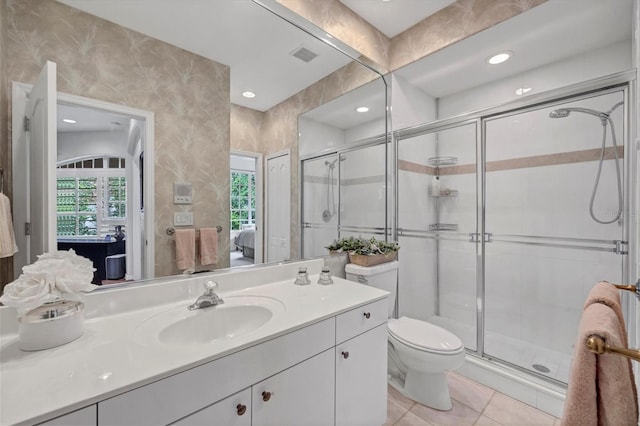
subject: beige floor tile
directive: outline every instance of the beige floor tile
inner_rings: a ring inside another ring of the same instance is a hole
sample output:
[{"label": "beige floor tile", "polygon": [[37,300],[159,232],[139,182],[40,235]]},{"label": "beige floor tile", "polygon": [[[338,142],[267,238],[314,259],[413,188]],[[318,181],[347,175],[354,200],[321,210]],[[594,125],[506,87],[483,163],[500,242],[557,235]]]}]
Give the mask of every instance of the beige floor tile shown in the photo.
[{"label": "beige floor tile", "polygon": [[501,424],[490,418],[486,416],[482,415],[481,415],[476,422],[474,426],[502,426]]},{"label": "beige floor tile", "polygon": [[405,415],[408,411],[408,409],[398,404],[388,397],[387,404],[387,417],[385,425],[392,425]]},{"label": "beige floor tile", "polygon": [[469,425],[473,425],[478,418],[480,414],[479,412],[455,400],[453,400],[453,408],[449,411],[440,411],[426,407],[420,404],[416,404],[411,408],[410,412],[435,425],[454,425],[458,426]]},{"label": "beige floor tile", "polygon": [[501,393],[495,393],[495,394],[483,412],[484,415],[504,425],[516,425],[520,426],[539,425],[544,425],[553,426],[556,419],[553,417],[528,405],[513,399]]},{"label": "beige floor tile", "polygon": [[390,385],[388,385],[388,396],[391,400],[397,404],[406,408],[406,409],[410,409],[416,402],[403,395],[393,387]]},{"label": "beige floor tile", "polygon": [[394,426],[433,426],[432,424],[414,414],[408,411],[403,417],[394,424]]},{"label": "beige floor tile", "polygon": [[554,423],[554,426],[561,426],[561,419],[556,419]]},{"label": "beige floor tile", "polygon": [[494,390],[468,379],[458,374],[449,372],[448,375],[449,388],[451,397],[477,411],[482,412],[495,392]]}]

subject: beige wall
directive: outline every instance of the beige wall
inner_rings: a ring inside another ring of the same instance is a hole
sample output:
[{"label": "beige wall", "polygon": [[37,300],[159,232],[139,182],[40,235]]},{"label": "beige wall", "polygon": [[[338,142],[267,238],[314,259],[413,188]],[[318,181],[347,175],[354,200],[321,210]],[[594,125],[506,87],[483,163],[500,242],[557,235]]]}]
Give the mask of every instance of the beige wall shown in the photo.
[{"label": "beige wall", "polygon": [[249,152],[266,154],[266,147],[263,141],[262,129],[265,113],[256,110],[232,104],[230,110],[231,138],[231,149],[233,150]]},{"label": "beige wall", "polygon": [[[195,201],[190,208],[194,213],[195,227],[222,225],[226,232],[220,233],[220,253],[228,253],[229,237],[229,160],[230,114],[229,91],[230,71],[228,67],[50,0],[9,2],[7,6],[7,38],[7,71],[2,79],[5,86],[8,81],[33,82],[47,59],[58,64],[58,91],[79,95],[155,112],[155,200],[156,276],[176,274],[174,244],[164,230],[173,223],[173,213],[182,209],[173,205],[173,181],[192,182]],[[228,258],[221,256],[217,267],[228,267]],[[2,139],[2,152],[6,152],[10,143],[6,137]]]}]

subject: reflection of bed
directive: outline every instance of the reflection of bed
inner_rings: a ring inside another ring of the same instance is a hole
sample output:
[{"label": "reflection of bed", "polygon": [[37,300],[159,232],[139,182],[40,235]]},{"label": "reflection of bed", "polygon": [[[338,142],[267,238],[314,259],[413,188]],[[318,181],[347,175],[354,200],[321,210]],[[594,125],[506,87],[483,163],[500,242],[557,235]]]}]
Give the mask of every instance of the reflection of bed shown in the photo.
[{"label": "reflection of bed", "polygon": [[241,249],[244,257],[254,258],[255,236],[255,228],[247,228],[238,233],[234,239],[234,243],[237,248]]}]

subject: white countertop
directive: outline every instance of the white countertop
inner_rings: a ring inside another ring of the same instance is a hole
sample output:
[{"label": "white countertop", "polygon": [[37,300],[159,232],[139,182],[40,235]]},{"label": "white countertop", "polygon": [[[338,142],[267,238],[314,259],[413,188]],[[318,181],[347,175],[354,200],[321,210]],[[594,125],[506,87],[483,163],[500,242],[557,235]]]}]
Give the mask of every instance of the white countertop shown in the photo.
[{"label": "white countertop", "polygon": [[[336,278],[333,286],[316,285],[318,275],[311,275],[311,285],[303,286],[293,285],[294,274],[288,279],[252,287],[238,288],[243,276],[234,272],[228,292],[222,283],[217,294],[224,298],[243,295],[275,298],[282,302],[284,309],[278,310],[268,322],[256,330],[236,337],[207,344],[182,346],[163,343],[149,336],[141,339],[137,330],[147,319],[164,311],[193,303],[193,296],[135,309],[117,310],[110,306],[111,313],[102,315],[94,313],[88,300],[88,315],[83,336],[73,342],[43,351],[27,352],[19,350],[17,334],[5,331],[0,338],[0,424],[35,423],[75,410],[190,368],[216,359],[357,307],[386,297],[386,292],[367,286]],[[153,283],[130,294],[137,297],[155,289]],[[201,282],[194,286],[183,279],[172,285],[200,288]],[[128,289],[119,289],[119,296],[127,296]],[[247,275],[249,282],[256,277],[254,273]],[[168,289],[170,284],[164,282],[163,286]],[[108,300],[102,295],[97,300]]]}]

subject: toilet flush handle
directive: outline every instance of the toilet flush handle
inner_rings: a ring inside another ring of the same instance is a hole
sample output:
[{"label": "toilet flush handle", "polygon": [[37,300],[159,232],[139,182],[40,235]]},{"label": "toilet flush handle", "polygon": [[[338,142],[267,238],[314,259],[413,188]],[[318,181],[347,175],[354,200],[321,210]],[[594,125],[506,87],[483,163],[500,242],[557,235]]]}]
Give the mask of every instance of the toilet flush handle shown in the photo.
[{"label": "toilet flush handle", "polygon": [[371,313],[369,312],[364,312],[363,315],[366,319],[370,319],[371,315]]}]

